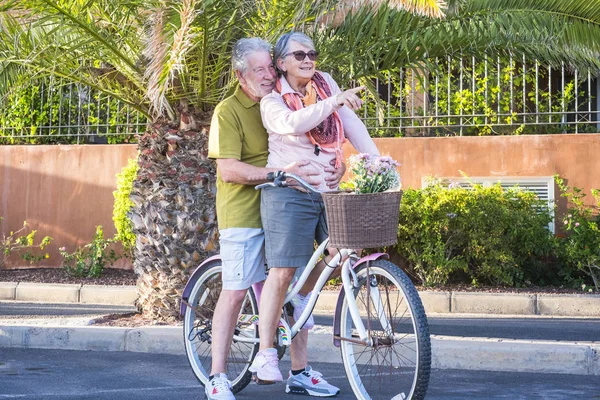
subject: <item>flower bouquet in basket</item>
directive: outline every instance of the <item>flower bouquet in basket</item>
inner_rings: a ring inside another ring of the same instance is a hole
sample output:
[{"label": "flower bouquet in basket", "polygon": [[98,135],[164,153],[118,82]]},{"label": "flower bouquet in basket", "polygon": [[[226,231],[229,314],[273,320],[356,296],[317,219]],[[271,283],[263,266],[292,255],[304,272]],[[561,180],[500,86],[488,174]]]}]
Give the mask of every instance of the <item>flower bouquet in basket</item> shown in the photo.
[{"label": "flower bouquet in basket", "polygon": [[352,178],[341,186],[344,191],[324,193],[323,198],[325,205],[329,230],[330,246],[341,248],[370,248],[391,245],[397,243],[397,232],[399,213],[399,207],[402,193],[400,190],[401,180],[396,168],[400,165],[390,157],[381,157],[362,153],[349,158],[349,165]]}]

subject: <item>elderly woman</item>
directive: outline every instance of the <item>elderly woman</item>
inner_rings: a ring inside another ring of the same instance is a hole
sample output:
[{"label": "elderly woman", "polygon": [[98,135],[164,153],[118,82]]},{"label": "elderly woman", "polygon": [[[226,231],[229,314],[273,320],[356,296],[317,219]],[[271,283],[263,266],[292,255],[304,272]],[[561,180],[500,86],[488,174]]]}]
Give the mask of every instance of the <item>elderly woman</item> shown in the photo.
[{"label": "elderly woman", "polygon": [[[293,32],[283,35],[277,42],[273,56],[279,75],[274,91],[262,98],[260,106],[263,123],[269,135],[268,168],[282,168],[295,160],[308,160],[309,164],[323,172],[317,189],[321,191],[334,190],[338,187],[329,187],[329,173],[324,170],[332,164],[340,168],[343,160],[342,145],[347,138],[358,151],[364,153],[379,154],[364,125],[352,110],[362,107],[362,101],[356,94],[361,88],[355,88],[342,92],[330,75],[315,69],[318,54],[311,39],[302,33]],[[261,201],[261,215],[265,237],[266,256],[270,271],[261,295],[259,331],[261,339],[260,350],[251,369],[256,372],[258,380],[273,381],[282,381],[275,351],[272,347],[272,341],[278,322],[286,291],[297,269],[306,265],[313,253],[315,240],[319,243],[326,239],[327,235],[323,201],[319,195],[301,192],[292,188],[267,188],[262,190]],[[288,387],[293,391],[297,386],[310,393],[310,388],[303,386],[302,376],[294,381],[294,373],[311,371],[309,366],[296,364],[292,366]],[[305,296],[293,301],[296,317],[300,315],[309,296]],[[306,334],[304,329],[294,340],[305,340]],[[305,287],[310,287],[316,280],[313,275]],[[303,328],[307,329],[315,322],[309,321]]]}]

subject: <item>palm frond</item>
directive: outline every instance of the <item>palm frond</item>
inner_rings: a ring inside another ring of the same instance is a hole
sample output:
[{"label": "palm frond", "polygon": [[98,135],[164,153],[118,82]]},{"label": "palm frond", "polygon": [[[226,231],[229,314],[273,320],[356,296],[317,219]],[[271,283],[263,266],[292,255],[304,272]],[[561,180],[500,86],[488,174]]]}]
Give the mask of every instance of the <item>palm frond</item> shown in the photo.
[{"label": "palm frond", "polygon": [[[139,41],[140,35],[135,20],[140,12],[133,1],[126,6],[114,6],[110,8],[106,2],[61,2],[46,0],[17,2],[15,7],[1,14],[0,35],[0,64],[2,68],[0,83],[0,95],[11,89],[11,82],[20,81],[19,76],[26,75],[34,75],[41,78],[54,75],[90,86],[119,99],[139,110],[148,113],[143,98],[145,88],[139,63]],[[126,24],[122,29],[115,33],[114,19],[122,21]]]},{"label": "palm frond", "polygon": [[148,96],[152,113],[156,118],[167,113],[171,119],[175,119],[175,113],[167,98],[168,93],[173,87],[174,82],[184,70],[185,60],[188,52],[193,46],[193,41],[196,35],[193,31],[192,25],[197,15],[197,0],[183,0],[180,5],[172,8],[176,13],[177,19],[174,23],[166,21],[170,10],[163,8],[157,9],[151,21],[151,31],[144,55],[150,60],[145,76],[148,81]]},{"label": "palm frond", "polygon": [[396,10],[400,10],[408,12],[416,16],[421,16],[431,18],[443,18],[445,15],[445,11],[448,7],[446,1],[442,0],[346,0],[338,2],[332,2],[329,0],[322,0],[316,3],[324,4],[331,7],[332,3],[338,3],[332,8],[336,10],[333,14],[337,14],[335,18],[329,20],[338,22],[341,18],[349,13],[353,14],[358,11],[366,9],[373,11],[379,10],[383,7],[387,7]]},{"label": "palm frond", "polygon": [[[94,87],[156,116],[177,116],[179,100],[185,100],[199,108],[209,110],[227,93],[233,81],[230,63],[231,47],[239,37],[260,36],[273,42],[283,33],[292,30],[300,30],[310,34],[321,52],[320,68],[332,71],[341,82],[378,75],[385,71],[405,67],[434,68],[435,58],[467,56],[501,56],[526,57],[550,65],[563,65],[594,73],[600,71],[600,2],[585,0],[547,0],[543,2],[526,0],[340,0],[297,1],[289,0],[130,0],[119,2],[112,0],[20,0],[3,2],[0,8],[0,97],[16,81],[15,77],[29,74],[42,77],[53,74]],[[427,18],[443,14],[446,18]]]},{"label": "palm frond", "polygon": [[581,0],[549,1],[538,7],[538,3],[522,0],[454,0],[448,2],[449,10],[445,19],[429,19],[413,15],[406,11],[399,11],[385,4],[376,11],[364,6],[341,23],[314,30],[313,34],[323,55],[320,68],[329,69],[340,75],[342,80],[355,79],[365,76],[376,76],[382,72],[396,68],[411,67],[426,67],[436,58],[470,56],[480,57],[487,56],[525,57],[532,60],[536,59],[547,65],[564,65],[593,73],[600,71],[600,3]]},{"label": "palm frond", "polygon": [[[433,18],[444,18],[444,9],[447,8],[445,1],[441,0],[367,0],[366,2],[371,4],[376,7],[379,7],[387,3],[391,8],[399,10],[404,10],[412,14],[422,16]],[[356,1],[353,3],[358,4],[363,3],[363,1]]]},{"label": "palm frond", "polygon": [[186,72],[181,81],[181,91],[174,95],[179,98],[184,97],[190,99],[195,106],[204,110],[209,110],[227,94],[233,82],[230,57],[233,45],[239,38],[250,36],[249,21],[250,16],[255,12],[255,2],[250,0],[213,0],[203,2],[193,30],[196,38],[186,60]]},{"label": "palm frond", "polygon": [[[52,0],[41,0],[38,2],[31,2],[39,6],[28,8],[28,13],[22,17],[43,25],[45,21],[51,22],[57,20],[65,24],[65,28],[72,29],[79,32],[83,36],[87,36],[93,42],[102,49],[106,57],[110,59],[113,64],[119,64],[120,69],[126,70],[130,69],[133,73],[139,73],[134,59],[120,46],[116,45],[114,34],[107,34],[105,27],[113,22],[95,19],[101,14],[97,12],[97,7],[98,3],[92,2],[76,2],[78,1],[67,2]],[[123,38],[124,32],[120,32],[119,38]],[[106,26],[104,22],[108,23]]]},{"label": "palm frond", "polygon": [[327,12],[336,9],[329,1],[318,1],[312,2],[308,1],[286,0],[256,0],[256,9],[249,13],[248,24],[250,31],[250,36],[258,36],[274,44],[282,34],[292,31],[304,31],[316,21],[321,19]]},{"label": "palm frond", "polygon": [[162,7],[155,10],[149,20],[149,26],[147,36],[146,34],[147,42],[143,55],[149,60],[144,76],[147,81],[147,96],[150,102],[151,113],[166,111],[172,117],[173,111],[165,96],[167,80],[165,75],[163,74],[165,61],[168,53],[168,46],[164,38],[163,31],[165,23],[165,11]]}]

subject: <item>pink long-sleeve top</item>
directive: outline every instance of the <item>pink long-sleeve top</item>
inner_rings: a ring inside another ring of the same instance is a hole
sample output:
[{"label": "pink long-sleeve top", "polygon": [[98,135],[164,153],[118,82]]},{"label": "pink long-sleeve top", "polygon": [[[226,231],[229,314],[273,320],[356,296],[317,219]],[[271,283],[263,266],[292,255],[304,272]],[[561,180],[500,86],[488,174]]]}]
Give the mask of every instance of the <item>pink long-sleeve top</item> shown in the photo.
[{"label": "pink long-sleeve top", "polygon": [[284,77],[281,77],[281,94],[274,91],[263,98],[260,103],[260,107],[263,124],[269,135],[268,143],[269,153],[267,167],[276,168],[283,168],[293,162],[305,160],[321,171],[321,183],[317,189],[323,191],[330,191],[324,180],[326,172],[322,170],[327,166],[331,166],[330,162],[336,158],[335,152],[321,151],[316,156],[314,147],[306,133],[321,123],[334,111],[338,111],[343,127],[345,136],[359,152],[380,155],[365,126],[355,113],[346,106],[341,106],[336,103],[336,95],[342,91],[329,74],[322,73],[331,90],[332,96],[317,103],[296,111],[290,110],[284,102],[282,95],[295,92]]}]

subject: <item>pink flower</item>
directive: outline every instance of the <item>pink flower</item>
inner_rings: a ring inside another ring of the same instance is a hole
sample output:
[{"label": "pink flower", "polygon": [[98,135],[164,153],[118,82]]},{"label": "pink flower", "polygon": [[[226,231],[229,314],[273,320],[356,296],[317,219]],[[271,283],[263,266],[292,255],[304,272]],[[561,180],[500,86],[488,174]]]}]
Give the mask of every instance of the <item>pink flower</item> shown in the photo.
[{"label": "pink flower", "polygon": [[352,179],[356,193],[374,193],[388,190],[391,188],[399,187],[400,181],[400,177],[396,169],[400,164],[388,156],[381,157],[364,153],[360,153],[350,157],[349,162],[350,168],[354,176]]},{"label": "pink flower", "polygon": [[580,225],[580,224],[578,221],[576,224],[575,222],[575,227],[579,227]]}]

